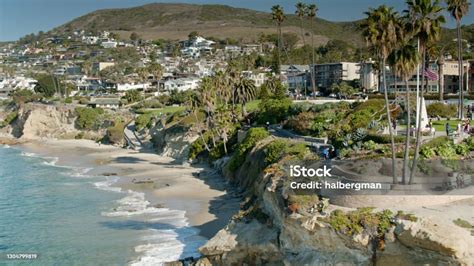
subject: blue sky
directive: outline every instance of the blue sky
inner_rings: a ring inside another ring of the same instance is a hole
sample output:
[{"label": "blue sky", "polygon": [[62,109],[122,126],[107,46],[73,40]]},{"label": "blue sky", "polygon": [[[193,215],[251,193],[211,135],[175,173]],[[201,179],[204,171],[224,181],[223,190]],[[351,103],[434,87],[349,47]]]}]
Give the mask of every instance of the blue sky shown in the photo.
[{"label": "blue sky", "polygon": [[[164,0],[166,1],[152,0],[0,0],[0,41],[6,41],[15,40],[26,34],[42,30],[47,31],[77,17],[98,9],[131,7],[156,2],[164,2],[205,4],[209,3],[214,4],[222,4],[259,10],[264,11],[268,11],[272,5],[278,4],[282,5],[287,13],[294,13],[294,5],[298,0],[199,0]],[[350,21],[362,18],[364,12],[370,7],[376,7],[381,4],[385,4],[393,6],[399,10],[404,10],[404,1],[400,0],[318,0],[314,1],[306,0],[305,2],[312,2],[317,4],[319,8],[318,16],[331,21]],[[470,12],[464,20],[464,24],[469,24],[474,23],[474,12]],[[452,19],[448,18],[448,26],[453,27],[454,23]]]}]

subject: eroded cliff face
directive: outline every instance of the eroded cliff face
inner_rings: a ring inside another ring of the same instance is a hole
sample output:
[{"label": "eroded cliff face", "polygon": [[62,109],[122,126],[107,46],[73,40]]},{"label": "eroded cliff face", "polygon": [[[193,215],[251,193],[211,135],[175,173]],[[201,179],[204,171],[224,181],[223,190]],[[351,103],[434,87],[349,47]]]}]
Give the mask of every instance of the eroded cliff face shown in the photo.
[{"label": "eroded cliff face", "polygon": [[[464,231],[430,223],[429,219],[421,218],[416,222],[399,219],[393,220],[393,226],[386,232],[382,242],[375,242],[365,232],[351,236],[338,232],[322,219],[323,218],[318,212],[313,214],[302,212],[291,213],[288,209],[288,192],[284,185],[285,175],[277,169],[265,168],[264,161],[264,145],[268,139],[262,142],[249,153],[244,164],[237,171],[233,172],[223,169],[226,178],[240,186],[247,192],[245,201],[239,214],[235,215],[226,228],[221,230],[199,250],[214,265],[225,265],[245,263],[259,265],[268,263],[284,265],[412,265],[428,264],[472,265],[474,256],[468,247],[469,241],[468,237],[459,242],[454,241],[455,236],[447,240],[446,234],[469,234]],[[331,205],[328,212],[338,209],[348,211],[354,209]]]},{"label": "eroded cliff face", "polygon": [[18,110],[18,117],[8,126],[3,129],[3,132],[8,135],[23,141],[34,140],[46,138],[69,139],[73,139],[80,135],[85,138],[92,139],[101,139],[107,131],[104,129],[93,131],[84,131],[76,129],[75,126],[76,117],[74,107],[65,105],[53,105],[34,103],[30,103],[21,106]]},{"label": "eroded cliff face", "polygon": [[59,138],[71,135],[77,134],[78,130],[74,129],[74,123],[75,119],[74,114],[74,109],[61,106],[61,107],[52,105],[38,104],[28,104],[20,108],[18,118],[12,125],[12,135],[18,138],[30,140],[30,139],[51,138]]},{"label": "eroded cliff face", "polygon": [[163,126],[160,122],[150,130],[149,134],[151,137],[151,141],[157,153],[163,156],[174,158],[178,161],[186,161],[188,158],[190,146],[198,137],[198,135],[193,133],[189,128],[179,125],[175,125],[168,127]]}]

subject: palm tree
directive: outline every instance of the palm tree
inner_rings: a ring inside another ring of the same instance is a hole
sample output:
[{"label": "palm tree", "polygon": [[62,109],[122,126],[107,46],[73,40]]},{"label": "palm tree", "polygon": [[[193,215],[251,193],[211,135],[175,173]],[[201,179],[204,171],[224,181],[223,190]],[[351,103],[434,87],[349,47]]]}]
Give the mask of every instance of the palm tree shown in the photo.
[{"label": "palm tree", "polygon": [[[408,10],[406,10],[408,22],[408,29],[419,41],[419,47],[421,52],[422,62],[422,72],[424,72],[426,68],[426,63],[427,49],[428,44],[439,40],[441,29],[441,25],[445,22],[445,18],[441,13],[443,8],[439,6],[439,0],[407,0]],[[410,184],[413,183],[414,176],[417,165],[417,160],[421,142],[421,112],[419,104],[417,101],[416,106],[418,121],[416,135],[416,141],[415,152],[412,166],[412,170],[410,174]],[[421,79],[422,88],[420,92],[420,99],[424,98],[425,75],[422,73],[422,81]]]},{"label": "palm tree", "polygon": [[243,117],[247,117],[247,112],[245,107],[246,103],[256,98],[256,87],[254,81],[246,78],[241,77],[235,85],[234,89],[235,91],[236,102],[240,103]]},{"label": "palm tree", "polygon": [[446,0],[447,5],[448,5],[447,9],[451,14],[452,17],[456,19],[457,32],[458,54],[459,83],[459,118],[463,120],[463,100],[464,102],[463,95],[463,64],[462,51],[463,53],[461,34],[461,18],[469,12],[470,2],[469,0]]},{"label": "palm tree", "polygon": [[284,20],[285,20],[285,16],[283,7],[280,5],[275,5],[271,7],[272,14],[272,18],[276,23],[277,24],[278,38],[277,42],[278,44],[278,52],[277,50],[278,64],[280,68],[281,62],[280,53],[282,49],[282,33],[281,26]]},{"label": "palm tree", "polygon": [[310,66],[312,93],[313,91],[313,97],[317,96],[316,95],[315,72],[314,74],[314,70],[315,59],[314,42],[314,31],[313,27],[315,18],[316,18],[316,14],[318,10],[317,6],[315,4],[311,4],[307,6],[307,15],[310,20],[311,24],[310,23],[311,33],[311,43],[312,57],[312,61],[311,59],[312,65]]},{"label": "palm tree", "polygon": [[298,18],[299,18],[300,22],[301,35],[302,35],[303,46],[306,46],[305,39],[303,24],[303,18],[305,17],[307,10],[306,11],[307,7],[306,4],[302,2],[299,2],[295,5],[296,9],[295,13]]},{"label": "palm tree", "polygon": [[198,94],[193,94],[189,100],[189,106],[191,111],[194,116],[195,120],[195,124],[194,126],[204,145],[205,148],[209,153],[210,149],[202,133],[205,129],[204,130],[205,127],[198,117],[199,110],[202,108],[202,103]]},{"label": "palm tree", "polygon": [[383,78],[383,83],[385,103],[389,132],[391,141],[392,161],[392,171],[393,183],[398,183],[396,172],[395,144],[391,119],[390,103],[388,97],[388,93],[386,81],[386,65],[388,56],[397,44],[398,40],[401,39],[401,24],[398,13],[391,8],[383,5],[375,9],[370,9],[367,13],[366,11],[367,18],[363,24],[362,22],[363,33],[368,45],[375,50],[382,63],[381,70]]},{"label": "palm tree", "polygon": [[391,53],[388,60],[392,63],[395,74],[403,79],[405,84],[405,107],[407,114],[407,119],[405,147],[403,163],[403,168],[402,183],[406,184],[407,179],[410,171],[409,166],[410,134],[411,128],[410,89],[408,83],[408,81],[412,76],[417,68],[419,60],[419,54],[416,47],[412,44],[405,41],[402,41],[401,45],[395,50]]}]

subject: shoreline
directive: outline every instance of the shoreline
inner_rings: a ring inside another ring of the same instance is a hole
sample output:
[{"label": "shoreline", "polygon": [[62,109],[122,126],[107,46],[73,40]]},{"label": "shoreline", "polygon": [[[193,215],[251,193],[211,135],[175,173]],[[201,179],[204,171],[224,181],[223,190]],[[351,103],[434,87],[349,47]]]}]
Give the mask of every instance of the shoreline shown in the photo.
[{"label": "shoreline", "polygon": [[135,192],[144,193],[145,199],[150,202],[150,206],[155,206],[184,211],[190,226],[199,230],[199,235],[208,239],[212,238],[218,231],[226,226],[230,218],[239,210],[240,198],[236,192],[229,190],[225,180],[218,175],[214,170],[204,165],[192,166],[176,164],[173,159],[155,154],[138,152],[108,145],[99,144],[89,140],[60,140],[48,139],[46,140],[35,140],[19,143],[16,146],[25,151],[35,153],[44,156],[58,158],[57,165],[86,168],[91,169],[86,174],[98,176],[117,176],[118,180],[111,187],[118,187],[124,191],[130,190]]}]

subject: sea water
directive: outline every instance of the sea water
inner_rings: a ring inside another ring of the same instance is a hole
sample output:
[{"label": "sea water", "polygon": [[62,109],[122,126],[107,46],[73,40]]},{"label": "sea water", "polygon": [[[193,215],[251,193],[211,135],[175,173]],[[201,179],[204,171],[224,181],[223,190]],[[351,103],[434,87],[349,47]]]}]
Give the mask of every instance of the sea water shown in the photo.
[{"label": "sea water", "polygon": [[[101,177],[86,175],[89,169],[64,167],[56,165],[57,158],[42,157],[7,146],[0,146],[0,265],[89,265],[158,265],[162,263],[192,256],[199,256],[197,249],[206,240],[198,235],[198,230],[189,226],[184,211],[151,207],[142,193],[131,191],[122,191],[113,185],[118,177]],[[19,253],[30,253],[37,254],[39,258],[29,261],[8,260],[7,255]]]}]

